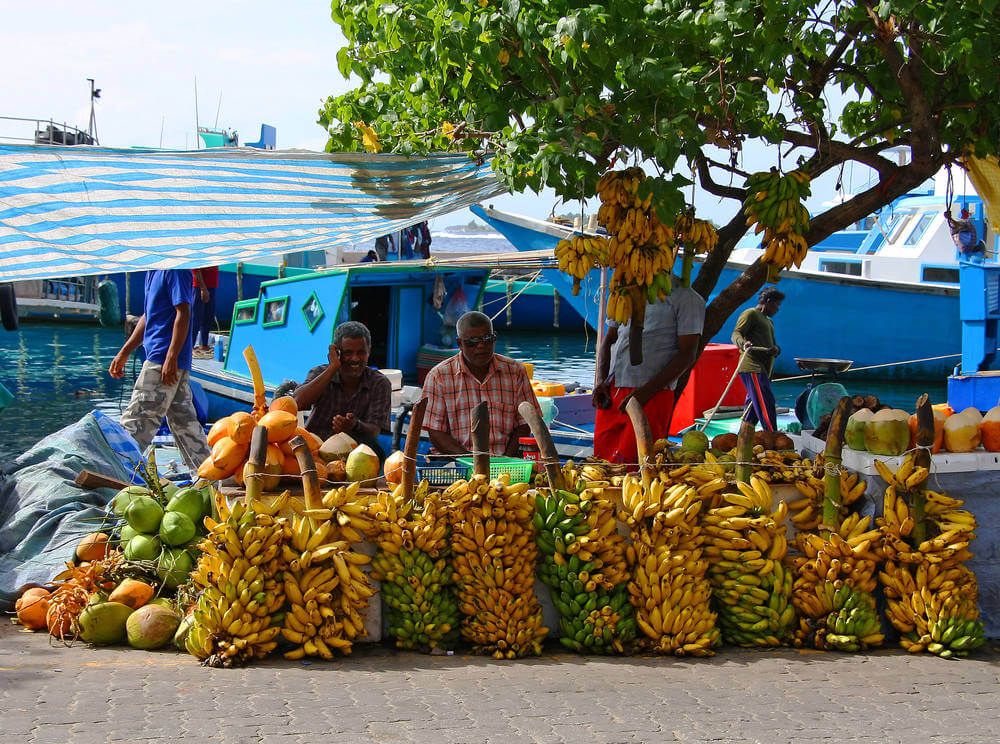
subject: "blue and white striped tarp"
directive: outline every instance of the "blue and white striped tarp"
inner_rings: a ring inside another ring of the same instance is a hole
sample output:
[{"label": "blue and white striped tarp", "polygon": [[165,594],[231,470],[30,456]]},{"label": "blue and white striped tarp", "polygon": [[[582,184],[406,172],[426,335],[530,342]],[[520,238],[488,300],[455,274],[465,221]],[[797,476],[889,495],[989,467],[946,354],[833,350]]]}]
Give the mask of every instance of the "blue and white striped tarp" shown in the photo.
[{"label": "blue and white striped tarp", "polygon": [[163,268],[187,268],[257,259],[278,254],[350,246],[468,206],[504,191],[487,165],[477,165],[465,155],[444,154],[414,159],[385,154],[323,153],[243,149],[187,151],[17,145],[0,145],[0,281],[91,275]]}]

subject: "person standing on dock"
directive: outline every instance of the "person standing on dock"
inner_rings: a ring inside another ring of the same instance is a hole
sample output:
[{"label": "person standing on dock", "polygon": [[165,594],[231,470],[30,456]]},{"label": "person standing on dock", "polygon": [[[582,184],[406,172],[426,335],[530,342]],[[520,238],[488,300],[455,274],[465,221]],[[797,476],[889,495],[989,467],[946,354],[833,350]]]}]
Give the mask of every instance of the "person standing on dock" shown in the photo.
[{"label": "person standing on dock", "polygon": [[135,383],[130,401],[121,417],[121,424],[135,439],[142,451],[149,446],[164,416],[185,462],[194,471],[210,454],[206,436],[198,420],[189,380],[192,361],[191,308],[193,303],[194,287],[190,270],[157,270],[147,272],[145,282],[144,314],[140,317],[134,329],[109,366],[109,375],[121,380],[130,354],[142,344],[146,357]]},{"label": "person standing on dock", "polygon": [[211,347],[209,343],[209,335],[214,325],[215,299],[218,286],[219,270],[217,266],[209,266],[192,270],[193,282],[195,293],[193,311],[193,351],[198,352],[211,352]]},{"label": "person standing on dock", "polygon": [[484,400],[489,404],[489,447],[491,455],[516,457],[520,455],[519,438],[530,435],[530,428],[517,411],[518,405],[526,400],[541,411],[523,363],[495,353],[496,336],[490,317],[478,311],[468,311],[457,320],[456,329],[460,352],[432,368],[425,378],[423,392],[428,401],[423,424],[437,453],[452,455],[468,454],[471,450],[471,428],[474,409]]},{"label": "person standing on dock", "polygon": [[776,431],[776,405],[770,381],[774,360],[781,352],[775,341],[775,333],[772,318],[778,311],[785,295],[775,288],[769,287],[760,292],[758,305],[743,312],[739,317],[731,337],[734,344],[742,350],[737,372],[747,391],[743,420],[755,425],[759,422],[765,431]]},{"label": "person standing on dock", "polygon": [[651,304],[646,308],[642,339],[643,359],[641,364],[632,367],[630,362],[629,324],[620,325],[610,320],[598,351],[596,378],[598,382],[593,391],[593,403],[595,407],[594,453],[596,457],[613,462],[635,464],[638,458],[636,438],[631,422],[625,410],[628,399],[634,398],[641,402],[655,439],[666,437],[673,411],[675,381],[696,362],[705,316],[705,301],[699,294],[690,288],[678,287],[664,300]]}]

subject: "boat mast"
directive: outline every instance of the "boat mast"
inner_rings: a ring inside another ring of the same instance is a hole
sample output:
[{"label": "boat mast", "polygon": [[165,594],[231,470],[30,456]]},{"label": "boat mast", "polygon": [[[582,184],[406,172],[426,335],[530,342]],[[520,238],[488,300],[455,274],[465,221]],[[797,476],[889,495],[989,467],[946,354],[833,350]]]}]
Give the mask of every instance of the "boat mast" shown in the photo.
[{"label": "boat mast", "polygon": [[99,144],[97,135],[96,118],[95,103],[96,99],[100,98],[101,89],[95,88],[95,80],[88,78],[90,85],[90,116],[88,128],[88,135],[94,144]]}]

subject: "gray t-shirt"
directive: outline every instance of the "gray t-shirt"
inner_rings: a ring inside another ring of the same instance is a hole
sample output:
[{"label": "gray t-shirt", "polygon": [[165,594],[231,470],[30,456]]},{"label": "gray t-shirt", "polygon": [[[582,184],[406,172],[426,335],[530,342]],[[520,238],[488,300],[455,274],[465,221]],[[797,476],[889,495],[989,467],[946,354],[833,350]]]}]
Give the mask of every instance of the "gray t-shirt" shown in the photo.
[{"label": "gray t-shirt", "polygon": [[[629,324],[621,325],[611,353],[611,369],[616,387],[640,387],[666,366],[678,351],[678,336],[702,334],[705,315],[705,303],[702,297],[691,288],[675,288],[665,300],[647,305],[643,330],[643,362],[635,367],[630,364],[629,351]],[[676,379],[668,384],[669,390],[674,388]],[[619,326],[615,321],[609,321],[609,326]]]}]

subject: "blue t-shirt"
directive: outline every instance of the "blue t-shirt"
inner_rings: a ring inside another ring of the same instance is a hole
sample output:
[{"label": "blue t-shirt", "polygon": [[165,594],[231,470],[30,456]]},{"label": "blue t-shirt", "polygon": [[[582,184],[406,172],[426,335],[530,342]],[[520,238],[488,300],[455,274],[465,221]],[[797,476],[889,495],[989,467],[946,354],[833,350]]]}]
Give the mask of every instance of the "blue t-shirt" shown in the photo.
[{"label": "blue t-shirt", "polygon": [[[157,270],[147,272],[145,283],[144,313],[146,318],[146,324],[143,339],[143,345],[147,361],[158,364],[163,364],[171,341],[176,312],[175,307],[181,304],[193,305],[194,289],[192,285],[192,274],[190,270]],[[178,358],[178,370],[190,370],[192,362],[192,343],[190,329],[185,335],[184,343]]]}]

